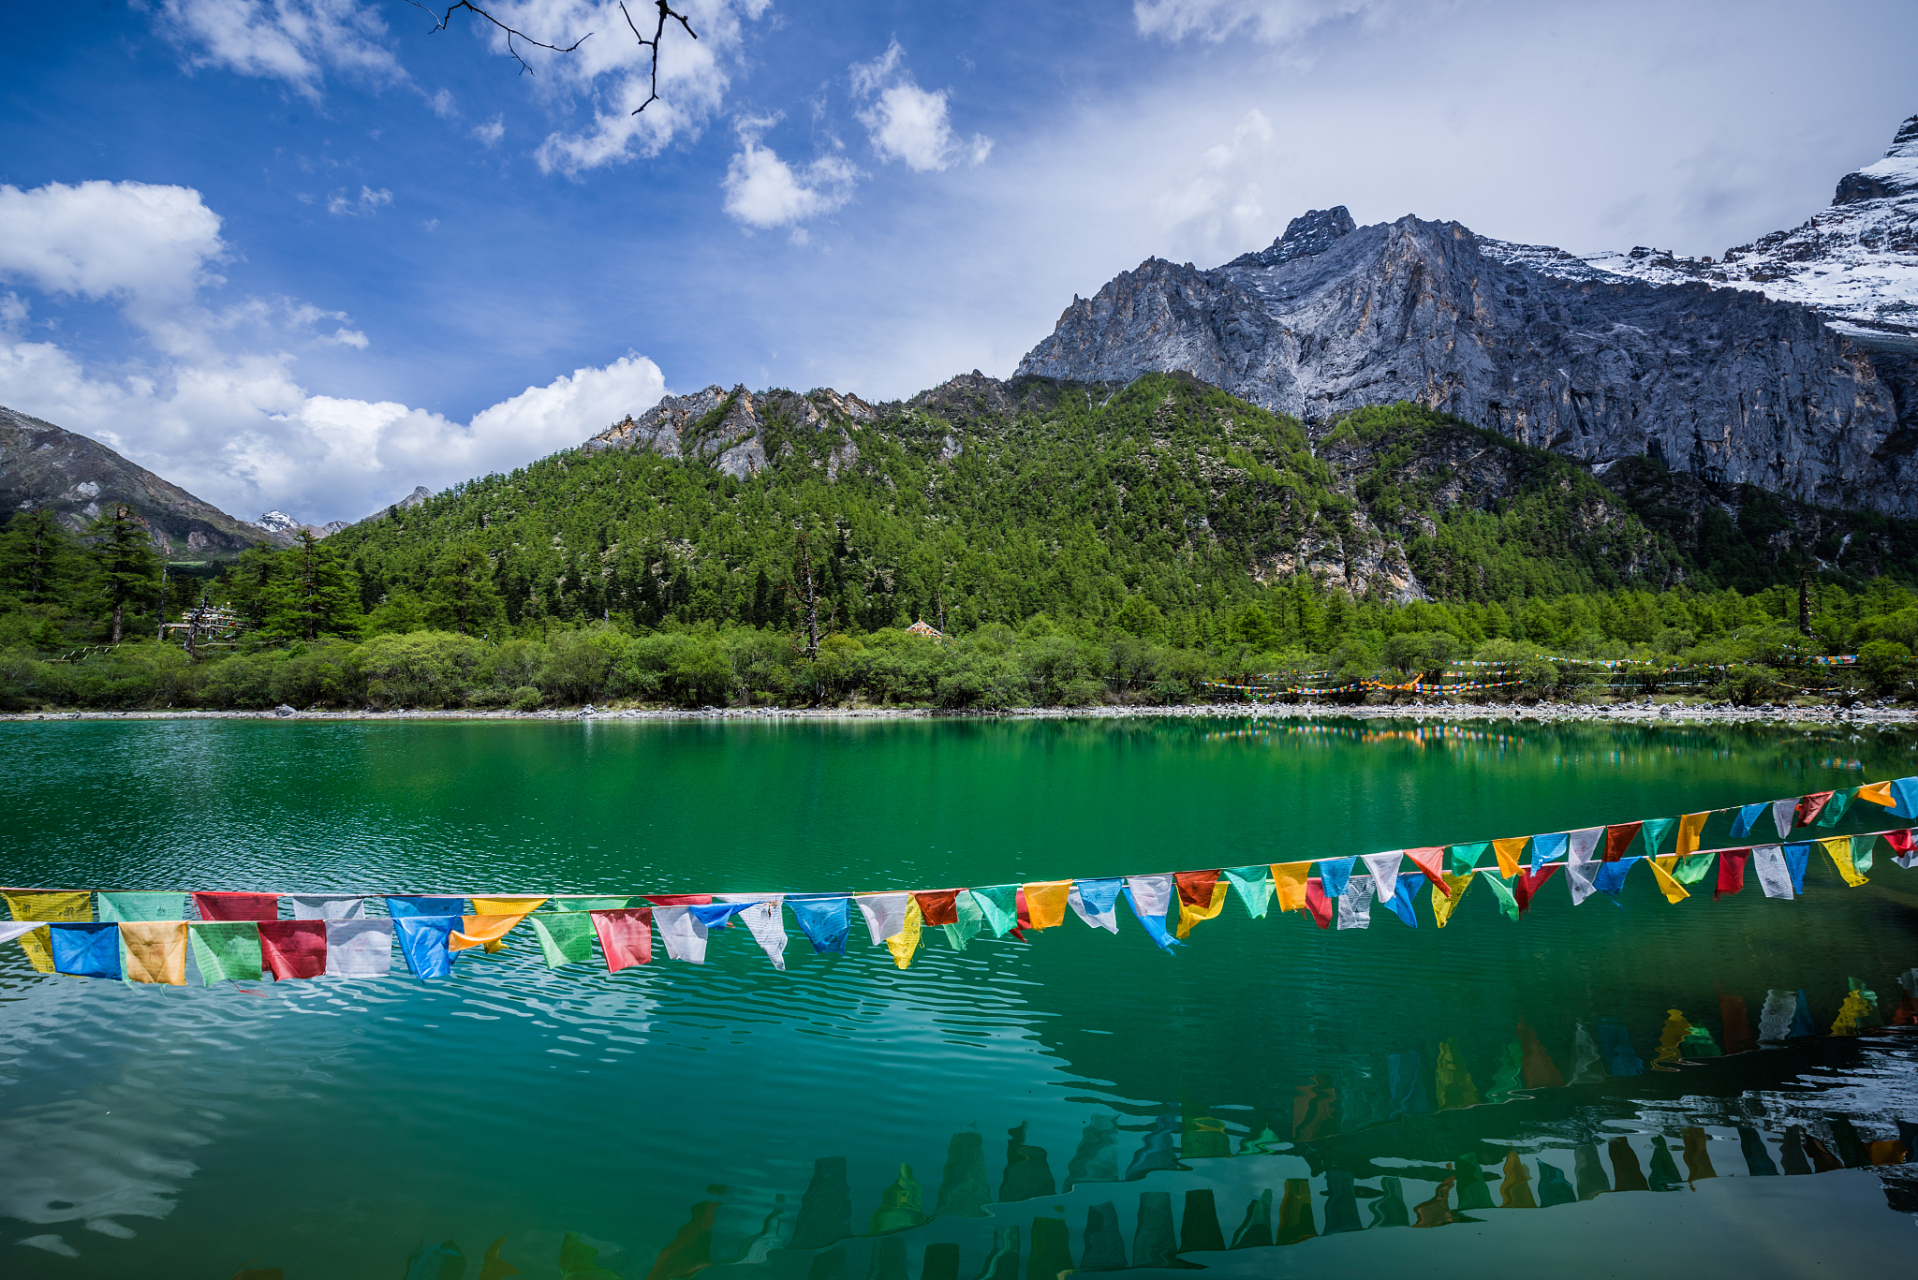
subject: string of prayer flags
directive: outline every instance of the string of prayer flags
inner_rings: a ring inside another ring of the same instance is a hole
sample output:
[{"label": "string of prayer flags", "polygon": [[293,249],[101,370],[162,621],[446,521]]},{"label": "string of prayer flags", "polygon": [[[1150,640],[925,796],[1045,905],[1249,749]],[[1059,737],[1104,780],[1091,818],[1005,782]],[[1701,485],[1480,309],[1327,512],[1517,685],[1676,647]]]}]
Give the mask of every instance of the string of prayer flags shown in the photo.
[{"label": "string of prayer flags", "polygon": [[279,912],[279,895],[267,893],[195,891],[192,895],[194,906],[203,921],[260,921],[277,919]]},{"label": "string of prayer flags", "polygon": [[325,975],[331,977],[384,977],[390,973],[394,936],[394,922],[389,919],[351,918],[319,921],[324,927]]},{"label": "string of prayer flags", "polygon": [[192,922],[189,929],[190,947],[203,984],[209,986],[220,981],[257,981],[263,977],[263,962],[257,922],[249,920]]},{"label": "string of prayer flags", "polygon": [[[258,922],[263,961],[267,970],[279,981],[306,979],[322,976],[326,971],[327,948],[326,921],[275,920]],[[460,917],[439,917],[456,923]]]},{"label": "string of prayer flags", "polygon": [[292,916],[296,919],[338,920],[366,919],[366,897],[362,895],[327,893],[314,894],[286,895],[292,906]]},{"label": "string of prayer flags", "polygon": [[99,921],[106,922],[174,921],[183,918],[186,894],[182,892],[119,891],[99,893]]},{"label": "string of prayer flags", "polygon": [[73,922],[90,920],[92,915],[91,893],[83,891],[10,891],[2,895],[15,920],[39,922],[42,927],[31,929],[18,939],[34,970],[44,973],[56,972],[48,931],[44,926],[47,922]]}]

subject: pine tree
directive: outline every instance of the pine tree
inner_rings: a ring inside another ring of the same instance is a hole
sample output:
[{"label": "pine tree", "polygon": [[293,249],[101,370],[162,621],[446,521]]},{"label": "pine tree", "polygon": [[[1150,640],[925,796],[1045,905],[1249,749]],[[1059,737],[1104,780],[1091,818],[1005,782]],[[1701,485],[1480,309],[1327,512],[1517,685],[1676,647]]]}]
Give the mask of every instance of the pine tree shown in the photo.
[{"label": "pine tree", "polygon": [[487,555],[473,542],[461,542],[447,549],[438,560],[425,592],[428,623],[436,629],[457,631],[462,634],[487,634],[503,628],[505,620],[503,599],[493,580],[493,567]]},{"label": "pine tree", "polygon": [[266,594],[265,633],[276,639],[314,641],[326,634],[357,638],[363,625],[358,580],[339,554],[314,537],[310,530],[301,530],[299,545],[279,554],[279,571]]},{"label": "pine tree", "polygon": [[125,611],[129,605],[136,607],[156,601],[160,591],[160,558],[153,548],[148,524],[122,504],[115,507],[112,515],[99,517],[88,531],[94,542],[91,548],[99,588],[111,604],[111,643],[118,644],[123,637]]},{"label": "pine tree", "polygon": [[0,591],[14,596],[24,604],[35,605],[56,603],[66,598],[85,576],[86,563],[68,530],[51,510],[37,509],[15,515],[0,534]]}]

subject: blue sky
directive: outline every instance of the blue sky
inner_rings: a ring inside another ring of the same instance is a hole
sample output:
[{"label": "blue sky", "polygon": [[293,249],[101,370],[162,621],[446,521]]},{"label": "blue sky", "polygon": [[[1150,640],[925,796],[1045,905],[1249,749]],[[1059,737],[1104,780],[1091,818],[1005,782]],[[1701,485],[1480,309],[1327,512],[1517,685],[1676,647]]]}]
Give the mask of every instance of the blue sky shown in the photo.
[{"label": "blue sky", "polygon": [[1210,265],[1269,242],[1304,209],[1345,203],[1362,224],[1414,213],[1511,239],[1588,251],[1642,244],[1708,254],[1815,214],[1841,174],[1881,155],[1898,121],[1918,110],[1918,5],[1859,2],[1838,22],[1814,4],[1350,0],[1157,0],[1078,4],[795,4],[769,0],[687,0],[698,43],[668,33],[658,102],[632,118],[646,68],[616,9],[583,0],[507,0],[490,11],[549,39],[593,33],[575,55],[528,54],[537,74],[521,76],[487,27],[460,13],[444,33],[403,0],[79,0],[18,8],[0,64],[0,403],[93,436],[239,516],[276,506],[309,521],[358,517],[423,483],[434,489],[553,452],[658,398],[715,382],[905,396],[975,367],[1005,377],[1071,300],[1151,255]]}]

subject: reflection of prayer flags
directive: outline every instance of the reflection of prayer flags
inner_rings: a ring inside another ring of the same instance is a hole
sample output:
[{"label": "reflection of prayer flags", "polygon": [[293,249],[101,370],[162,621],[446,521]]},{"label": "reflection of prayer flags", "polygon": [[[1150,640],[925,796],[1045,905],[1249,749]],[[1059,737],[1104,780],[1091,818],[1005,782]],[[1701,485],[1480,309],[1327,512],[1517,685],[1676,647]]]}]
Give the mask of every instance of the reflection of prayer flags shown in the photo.
[{"label": "reflection of prayer flags", "polygon": [[1531,837],[1518,837],[1492,841],[1500,877],[1507,880],[1519,874],[1526,850],[1530,841]]},{"label": "reflection of prayer flags", "polygon": [[1260,864],[1252,866],[1224,869],[1223,874],[1251,918],[1265,918],[1275,890],[1268,865]]},{"label": "reflection of prayer flags", "polygon": [[1430,901],[1437,927],[1444,928],[1449,921],[1450,916],[1472,883],[1478,878],[1474,873],[1449,874],[1444,878],[1445,894],[1432,896]]},{"label": "reflection of prayer flags", "polygon": [[1744,873],[1751,854],[1750,849],[1720,851],[1717,878],[1714,891],[1714,900],[1728,893],[1739,893],[1744,886]]},{"label": "reflection of prayer flags", "polygon": [[1857,887],[1867,883],[1867,878],[1858,871],[1853,862],[1850,839],[1845,837],[1819,839],[1816,843],[1826,852],[1848,887]]},{"label": "reflection of prayer flags", "polygon": [[1479,1099],[1478,1092],[1461,1058],[1455,1041],[1448,1039],[1440,1043],[1435,1071],[1435,1078],[1438,1108],[1444,1110],[1478,1105]]},{"label": "reflection of prayer flags", "polygon": [[1343,896],[1356,859],[1351,857],[1318,861],[1317,867],[1324,892],[1329,899],[1335,900]]},{"label": "reflection of prayer flags", "polygon": [[179,920],[183,918],[186,894],[182,892],[104,892],[100,894],[99,919],[103,921],[125,921],[134,922]]},{"label": "reflection of prayer flags", "polygon": [[1270,864],[1279,910],[1285,912],[1307,909],[1307,884],[1313,864],[1309,862]]},{"label": "reflection of prayer flags", "polygon": [[783,957],[789,938],[783,923],[782,894],[760,894],[738,895],[723,894],[716,896],[725,901],[737,901],[752,904],[738,916],[776,969],[783,972],[786,968]]},{"label": "reflection of prayer flags", "polygon": [[[1418,928],[1414,905],[1415,896],[1426,886],[1425,874],[1415,872],[1396,877],[1393,898],[1386,904],[1409,927]],[[1440,900],[1439,895],[1434,895],[1434,903]]]},{"label": "reflection of prayer flags", "polygon": [[1751,866],[1758,878],[1765,897],[1789,899],[1794,898],[1794,887],[1781,845],[1756,846],[1751,852],[1752,858]]},{"label": "reflection of prayer flags", "polygon": [[1675,904],[1689,896],[1688,892],[1670,872],[1669,865],[1678,861],[1676,856],[1647,859],[1659,888],[1670,905]]},{"label": "reflection of prayer flags", "polygon": [[50,953],[55,972],[76,976],[119,978],[121,974],[121,958],[117,922],[101,922],[50,923]]},{"label": "reflection of prayer flags", "polygon": [[1680,855],[1692,854],[1699,846],[1703,831],[1711,815],[1707,812],[1683,815],[1679,820],[1675,852]]},{"label": "reflection of prayer flags", "polygon": [[1284,1185],[1275,1234],[1276,1244],[1281,1245],[1296,1244],[1316,1236],[1313,1208],[1312,1185],[1309,1179],[1287,1178]]},{"label": "reflection of prayer flags", "polygon": [[1393,850],[1388,852],[1366,855],[1362,859],[1376,888],[1378,902],[1389,903],[1393,896],[1402,860],[1402,850]]},{"label": "reflection of prayer flags", "polygon": [[366,918],[366,898],[361,895],[339,894],[313,894],[309,895],[287,895],[295,919],[355,920]]},{"label": "reflection of prayer flags", "polygon": [[534,911],[548,901],[547,897],[532,895],[512,895],[514,896],[472,897],[473,916],[499,916],[524,915]]},{"label": "reflection of prayer flags", "polygon": [[908,969],[921,941],[923,915],[916,900],[911,900],[907,907],[901,929],[885,941],[898,969]]},{"label": "reflection of prayer flags", "polygon": [[126,982],[185,986],[185,966],[187,947],[187,922],[123,922],[120,926],[122,976]]},{"label": "reflection of prayer flags", "polygon": [[1625,1136],[1613,1137],[1607,1145],[1612,1164],[1612,1178],[1615,1190],[1621,1192],[1650,1190],[1636,1151]]},{"label": "reflection of prayer flags", "polygon": [[595,932],[592,916],[582,912],[557,912],[534,915],[529,918],[549,969],[569,963],[583,962],[591,959]]},{"label": "reflection of prayer flags", "polygon": [[1188,936],[1191,930],[1197,923],[1215,918],[1221,911],[1230,891],[1227,883],[1215,879],[1211,886],[1209,902],[1203,907],[1194,906],[1187,903],[1182,893],[1179,902],[1179,919],[1176,932],[1177,936],[1182,939]]},{"label": "reflection of prayer flags", "polygon": [[452,954],[448,948],[448,935],[461,922],[458,915],[415,915],[397,915],[392,921],[402,957],[411,973],[423,980],[450,977],[452,970]]},{"label": "reflection of prayer flags", "polygon": [[279,895],[266,893],[197,891],[192,896],[196,908],[203,921],[259,921],[278,919]]},{"label": "reflection of prayer flags", "polygon": [[1063,923],[1073,881],[1068,880],[1029,883],[1023,886],[1031,929],[1040,930],[1055,927]]},{"label": "reflection of prayer flags", "polygon": [[1087,925],[1113,933],[1117,933],[1116,901],[1123,883],[1119,878],[1079,880],[1074,882],[1068,896],[1069,905]]},{"label": "reflection of prayer flags", "polygon": [[912,900],[909,893],[898,892],[894,893],[860,895],[856,900],[868,928],[872,946],[881,945],[889,938],[899,933],[903,927],[908,903]]},{"label": "reflection of prayer flags", "polygon": [[969,894],[982,913],[984,920],[995,936],[1002,936],[1017,926],[1017,902],[1019,885],[999,885],[968,890]]},{"label": "reflection of prayer flags", "polygon": [[1809,826],[1818,819],[1835,794],[1831,790],[1807,794],[1799,798],[1795,807],[1794,816],[1795,826]]},{"label": "reflection of prayer flags", "polygon": [[[93,913],[91,892],[86,891],[15,891],[2,894],[15,920],[41,922],[68,922],[91,921]],[[39,972],[55,972],[48,934],[44,928],[37,928],[20,936],[20,943],[31,964]]]},{"label": "reflection of prayer flags", "polygon": [[394,927],[392,919],[374,919],[324,920],[326,939],[325,974],[330,977],[383,977],[390,974]]},{"label": "reflection of prayer flags", "polygon": [[844,897],[816,898],[787,898],[787,904],[792,909],[800,929],[816,953],[844,954],[850,921],[850,900]]},{"label": "reflection of prayer flags", "polygon": [[1492,847],[1492,841],[1454,844],[1447,847],[1447,865],[1451,872],[1461,874],[1468,873],[1474,869],[1482,858]]},{"label": "reflection of prayer flags", "polygon": [[1403,854],[1415,864],[1424,873],[1435,889],[1443,893],[1450,893],[1444,878],[1444,862],[1445,846],[1405,849]]},{"label": "reflection of prayer flags", "polygon": [[[326,966],[326,921],[275,920],[258,922],[264,965],[276,980],[308,979],[323,976]],[[452,916],[451,920],[456,926],[458,918]]]},{"label": "reflection of prayer flags", "polygon": [[1547,864],[1561,857],[1567,850],[1570,833],[1560,832],[1532,836],[1530,868],[1534,873]]},{"label": "reflection of prayer flags", "polygon": [[[652,909],[647,907],[592,911],[590,915],[609,972],[616,972],[629,966],[650,964],[651,957]],[[845,929],[845,899],[838,899],[841,910],[839,933],[842,952]]]},{"label": "reflection of prayer flags", "polygon": [[1496,895],[1500,911],[1510,920],[1517,921],[1524,912],[1515,897],[1512,885],[1518,883],[1519,877],[1503,878],[1487,874],[1481,876]]},{"label": "reflection of prayer flags", "polygon": [[1577,1198],[1574,1188],[1560,1168],[1540,1158],[1537,1162],[1539,1173],[1539,1197],[1541,1207],[1552,1207],[1576,1202]]},{"label": "reflection of prayer flags", "polygon": [[389,915],[395,918],[408,917],[443,917],[463,915],[465,897],[405,895],[401,896],[386,896],[385,901]]},{"label": "reflection of prayer flags", "polygon": [[948,888],[948,890],[915,892],[913,896],[920,907],[923,922],[930,926],[941,926],[957,923],[958,917],[955,901],[961,890]]},{"label": "reflection of prayer flags", "polygon": [[1747,835],[1755,821],[1768,807],[1765,801],[1741,806],[1733,822],[1730,834],[1732,839],[1740,839]]},{"label": "reflection of prayer flags", "polygon": [[692,904],[680,905],[654,906],[653,917],[669,958],[688,963],[703,964],[705,960],[708,928],[691,912]]},{"label": "reflection of prayer flags", "polygon": [[480,914],[459,916],[460,922],[448,936],[448,947],[455,952],[485,945],[490,950],[496,949],[492,944],[499,944],[506,934],[525,918],[525,913],[511,915],[501,914]]},{"label": "reflection of prayer flags", "polygon": [[[1639,834],[1645,823],[1641,822],[1632,822],[1611,825],[1605,829],[1605,850],[1602,861],[1609,862],[1618,862]],[[1654,848],[1653,843],[1648,841],[1648,849]]]},{"label": "reflection of prayer flags", "polygon": [[1503,1169],[1503,1180],[1501,1186],[1501,1207],[1506,1209],[1539,1207],[1530,1188],[1531,1176],[1516,1151],[1508,1152]]},{"label": "reflection of prayer flags", "polygon": [[1309,877],[1306,882],[1305,897],[1305,906],[1320,929],[1330,928],[1334,910],[1332,902],[1326,897],[1321,879],[1317,877]]},{"label": "reflection of prayer flags", "polygon": [[263,975],[263,959],[256,921],[235,921],[231,922],[196,922],[191,925],[189,936],[191,949],[205,987],[220,981],[258,981]]}]

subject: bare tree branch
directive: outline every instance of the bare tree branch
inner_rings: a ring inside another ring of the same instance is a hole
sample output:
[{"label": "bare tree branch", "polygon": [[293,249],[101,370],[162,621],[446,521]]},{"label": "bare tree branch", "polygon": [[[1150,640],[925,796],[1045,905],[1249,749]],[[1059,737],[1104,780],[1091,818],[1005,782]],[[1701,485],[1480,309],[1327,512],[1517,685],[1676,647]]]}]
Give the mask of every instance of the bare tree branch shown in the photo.
[{"label": "bare tree branch", "polygon": [[[469,0],[458,0],[447,7],[443,13],[417,0],[408,0],[414,7],[419,8],[434,19],[434,32],[448,30],[452,14],[463,9],[484,20],[506,34],[509,54],[519,63],[522,73],[534,74],[533,68],[520,53],[514,42],[518,40],[532,46],[559,53],[572,53],[593,33],[588,33],[567,46],[560,46],[538,40],[505,24]],[[656,76],[657,47],[655,39],[655,82]],[[665,10],[665,3],[661,0],[660,9]]]},{"label": "bare tree branch", "polygon": [[657,79],[660,43],[668,19],[677,20],[692,39],[698,39],[685,15],[672,10],[666,0],[654,0],[658,15],[654,38],[649,40],[642,36],[626,8],[624,0],[620,0],[620,8],[640,47],[651,49],[651,78],[649,98],[630,114],[637,115],[659,97],[657,90]]}]

